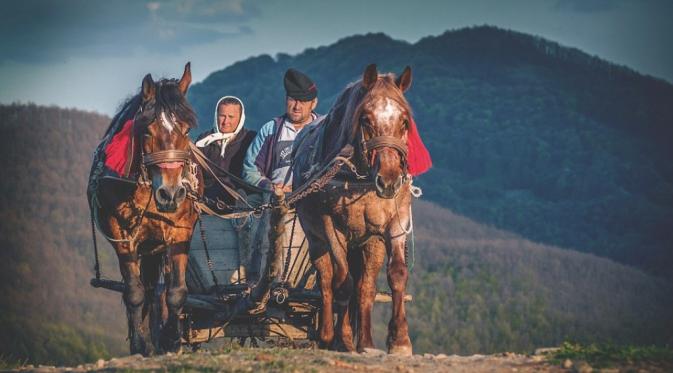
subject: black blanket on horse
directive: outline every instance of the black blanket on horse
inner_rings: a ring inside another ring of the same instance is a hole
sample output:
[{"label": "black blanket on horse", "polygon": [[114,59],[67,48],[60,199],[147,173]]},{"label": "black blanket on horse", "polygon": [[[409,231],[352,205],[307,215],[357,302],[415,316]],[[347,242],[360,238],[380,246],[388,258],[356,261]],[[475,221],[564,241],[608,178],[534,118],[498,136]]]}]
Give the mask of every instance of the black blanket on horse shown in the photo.
[{"label": "black blanket on horse", "polygon": [[325,118],[307,125],[298,135],[294,142],[293,150],[292,179],[292,184],[294,188],[301,186],[313,177],[325,164],[323,164],[323,145],[326,127],[323,125]]}]

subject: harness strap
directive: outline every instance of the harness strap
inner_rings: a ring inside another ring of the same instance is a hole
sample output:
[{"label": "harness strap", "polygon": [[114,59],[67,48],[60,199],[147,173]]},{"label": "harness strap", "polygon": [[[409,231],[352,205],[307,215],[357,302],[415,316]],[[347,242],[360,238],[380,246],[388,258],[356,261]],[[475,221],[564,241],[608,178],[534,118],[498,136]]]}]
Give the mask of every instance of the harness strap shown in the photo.
[{"label": "harness strap", "polygon": [[408,152],[406,143],[405,141],[392,136],[376,136],[365,142],[365,146],[367,150],[373,150],[382,147],[391,147],[396,149],[406,157]]},{"label": "harness strap", "polygon": [[183,150],[164,150],[146,154],[143,154],[143,164],[147,166],[159,164],[159,163],[181,161],[185,162],[190,159],[190,155],[189,151]]},{"label": "harness strap", "polygon": [[231,196],[240,201],[244,203],[247,207],[252,208],[252,207],[244,197],[240,195],[237,191],[230,187],[220,180],[212,169],[207,162],[207,158],[200,149],[190,142],[189,144],[190,148],[195,156],[196,161],[206,170],[211,174],[221,187],[227,191]]},{"label": "harness strap", "polygon": [[97,207],[93,206],[90,210],[91,223],[91,227],[93,243],[95,256],[95,263],[94,267],[95,275],[96,280],[100,280],[101,278],[100,266],[98,248],[97,245],[97,240],[96,236],[94,216],[93,209]]}]

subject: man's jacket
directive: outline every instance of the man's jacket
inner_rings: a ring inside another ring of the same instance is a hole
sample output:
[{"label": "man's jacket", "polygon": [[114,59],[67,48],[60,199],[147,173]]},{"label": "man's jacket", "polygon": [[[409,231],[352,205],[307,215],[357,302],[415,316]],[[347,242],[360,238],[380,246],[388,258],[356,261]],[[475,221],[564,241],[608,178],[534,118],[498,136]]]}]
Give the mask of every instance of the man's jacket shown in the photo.
[{"label": "man's jacket", "polygon": [[[278,184],[282,184],[287,180],[291,184],[291,177],[285,178],[292,161],[291,153],[294,140],[299,132],[294,129],[293,125],[286,121],[285,115],[276,118],[264,124],[248,149],[243,166],[243,178],[250,184],[264,189],[271,190],[274,183]],[[323,117],[317,114],[312,113],[314,121]]]}]

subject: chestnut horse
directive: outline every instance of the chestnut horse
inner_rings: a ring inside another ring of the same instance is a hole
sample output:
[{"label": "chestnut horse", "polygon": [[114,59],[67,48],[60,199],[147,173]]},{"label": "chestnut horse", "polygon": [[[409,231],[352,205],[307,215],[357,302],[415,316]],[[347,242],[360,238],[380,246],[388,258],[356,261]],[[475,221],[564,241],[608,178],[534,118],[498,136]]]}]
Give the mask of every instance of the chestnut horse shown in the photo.
[{"label": "chestnut horse", "polygon": [[[199,180],[201,176],[189,170],[190,159],[188,130],[197,126],[195,114],[185,97],[191,78],[190,64],[188,63],[180,80],[166,79],[154,82],[149,73],[144,77],[140,93],[127,102],[122,111],[116,116],[107,132],[113,131],[116,123],[134,119],[133,141],[137,138],[142,156],[139,179],[134,191],[120,195],[118,187],[89,189],[89,202],[100,229],[114,248],[125,287],[123,298],[127,312],[131,354],[151,355],[156,351],[174,351],[180,348],[181,324],[179,317],[188,292],[185,281],[189,244],[198,213],[191,200],[186,198],[188,191],[201,195],[202,183],[197,182],[190,184],[188,180]],[[162,273],[165,285],[164,293],[156,289]],[[160,299],[163,303],[160,307],[156,307],[154,298]]]},{"label": "chestnut horse", "polygon": [[[376,65],[368,65],[361,80],[349,85],[341,94],[322,123],[315,125],[314,130],[322,127],[322,142],[296,140],[295,154],[300,158],[310,154],[318,154],[312,162],[295,162],[293,170],[293,185],[301,185],[317,164],[324,166],[350,144],[354,150],[351,160],[360,176],[360,182],[352,173],[339,176],[340,180],[296,203],[297,213],[309,243],[309,250],[313,264],[319,273],[322,304],[318,337],[322,346],[350,351],[354,350],[352,322],[360,328],[357,336],[357,352],[374,347],[371,332],[371,313],[376,292],[376,277],[388,254],[387,277],[392,293],[392,316],[388,326],[387,348],[389,353],[407,355],[413,353],[405,313],[404,297],[408,273],[405,261],[405,241],[410,218],[410,179],[407,175],[407,132],[411,118],[411,109],[403,94],[411,85],[411,70],[408,66],[399,77],[389,74],[378,75]],[[335,334],[333,304],[336,305],[337,325]]]}]

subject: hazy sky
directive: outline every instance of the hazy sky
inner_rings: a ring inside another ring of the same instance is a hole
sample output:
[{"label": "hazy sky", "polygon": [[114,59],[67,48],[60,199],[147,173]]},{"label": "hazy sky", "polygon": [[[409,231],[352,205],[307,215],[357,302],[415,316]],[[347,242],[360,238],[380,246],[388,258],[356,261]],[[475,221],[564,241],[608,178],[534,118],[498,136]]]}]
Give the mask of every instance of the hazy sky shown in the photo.
[{"label": "hazy sky", "polygon": [[122,99],[137,91],[143,76],[149,71],[155,77],[179,77],[186,61],[191,61],[194,82],[202,80],[210,73],[253,55],[283,53],[295,54],[307,48],[330,44],[346,36],[371,32],[383,32],[394,38],[414,42],[423,37],[462,27],[487,24],[541,36],[673,83],[673,0],[477,0],[455,1],[346,0],[332,1],[308,0],[229,0],[217,1],[191,0],[150,1],[136,0],[72,0],[68,1],[0,0],[0,102],[9,103],[17,101],[73,107],[112,114]]}]

